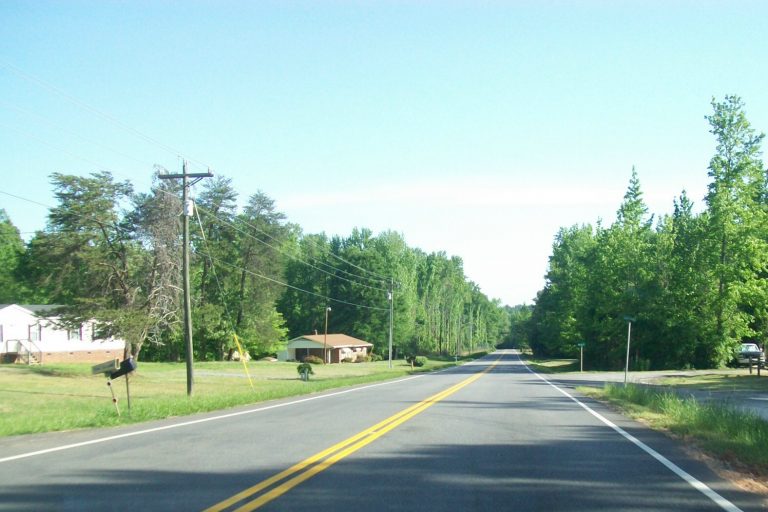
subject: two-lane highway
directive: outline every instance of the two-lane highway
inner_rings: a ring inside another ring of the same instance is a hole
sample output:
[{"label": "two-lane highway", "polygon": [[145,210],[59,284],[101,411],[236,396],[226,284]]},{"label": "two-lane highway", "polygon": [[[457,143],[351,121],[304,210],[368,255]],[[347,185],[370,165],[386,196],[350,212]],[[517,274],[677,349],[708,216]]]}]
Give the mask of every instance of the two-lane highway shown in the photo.
[{"label": "two-lane highway", "polygon": [[0,510],[271,510],[278,511],[491,510],[592,511],[668,510],[673,511],[760,510],[760,499],[739,491],[685,455],[674,442],[591,402],[573,396],[528,370],[512,351],[502,351],[480,360],[451,370],[293,400],[287,400],[221,413],[118,429],[0,439]]}]

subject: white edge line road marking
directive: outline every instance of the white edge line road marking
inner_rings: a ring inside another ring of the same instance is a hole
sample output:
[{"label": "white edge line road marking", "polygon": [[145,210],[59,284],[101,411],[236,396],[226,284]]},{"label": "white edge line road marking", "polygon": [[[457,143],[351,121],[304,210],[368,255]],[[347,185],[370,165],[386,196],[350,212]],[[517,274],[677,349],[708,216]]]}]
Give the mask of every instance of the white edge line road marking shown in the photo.
[{"label": "white edge line road marking", "polygon": [[540,379],[583,408],[592,415],[606,425],[610,427],[625,438],[640,448],[662,464],[694,488],[706,496],[724,510],[731,512],[744,512],[728,500],[720,495],[705,484],[694,477],[655,450],[603,416],[558,386],[554,384],[544,377],[532,370],[518,355],[518,359],[525,367],[530,372]]},{"label": "white edge line road marking", "polygon": [[410,377],[363,386],[326,394],[314,396],[288,402],[215,416],[147,429],[76,443],[0,458],[0,464],[20,459],[32,457],[65,450],[127,438],[177,428],[230,418],[308,402],[381,386],[393,384],[418,378],[438,372],[431,372]]}]

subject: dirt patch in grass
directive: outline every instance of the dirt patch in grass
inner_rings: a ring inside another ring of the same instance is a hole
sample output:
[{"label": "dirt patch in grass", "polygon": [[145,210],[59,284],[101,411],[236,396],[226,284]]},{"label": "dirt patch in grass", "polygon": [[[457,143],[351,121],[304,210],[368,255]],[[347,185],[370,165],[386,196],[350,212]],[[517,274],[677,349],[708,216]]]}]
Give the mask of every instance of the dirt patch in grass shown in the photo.
[{"label": "dirt patch in grass", "polygon": [[666,431],[666,434],[674,439],[683,441],[683,445],[684,449],[689,456],[694,459],[704,463],[714,472],[724,479],[729,481],[737,487],[745,491],[762,496],[763,500],[762,506],[768,508],[768,474],[764,472],[756,474],[752,468],[745,467],[737,461],[733,460],[727,460],[715,457],[703,450],[693,442],[685,440]]}]

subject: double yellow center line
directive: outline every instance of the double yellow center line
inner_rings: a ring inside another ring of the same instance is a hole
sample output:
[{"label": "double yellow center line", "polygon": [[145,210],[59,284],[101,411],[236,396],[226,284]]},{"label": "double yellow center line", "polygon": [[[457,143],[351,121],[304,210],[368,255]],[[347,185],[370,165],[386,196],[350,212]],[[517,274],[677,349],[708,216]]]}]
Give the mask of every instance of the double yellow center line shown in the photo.
[{"label": "double yellow center line", "polygon": [[231,508],[240,503],[245,502],[233,511],[238,512],[252,511],[270,502],[346,457],[374,441],[420,413],[475,381],[493,369],[499,363],[500,357],[484,370],[374,425],[349,438],[326,449],[287,469],[208,508],[203,512],[220,512]]}]

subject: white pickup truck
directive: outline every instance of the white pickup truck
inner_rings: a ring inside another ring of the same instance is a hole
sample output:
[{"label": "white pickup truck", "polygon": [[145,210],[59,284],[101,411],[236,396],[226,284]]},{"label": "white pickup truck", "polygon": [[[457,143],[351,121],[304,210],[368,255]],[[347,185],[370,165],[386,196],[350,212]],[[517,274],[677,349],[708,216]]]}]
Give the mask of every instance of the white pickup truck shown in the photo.
[{"label": "white pickup truck", "polygon": [[742,343],[737,356],[737,360],[738,364],[743,365],[750,364],[750,362],[754,363],[765,364],[765,353],[754,343]]}]

